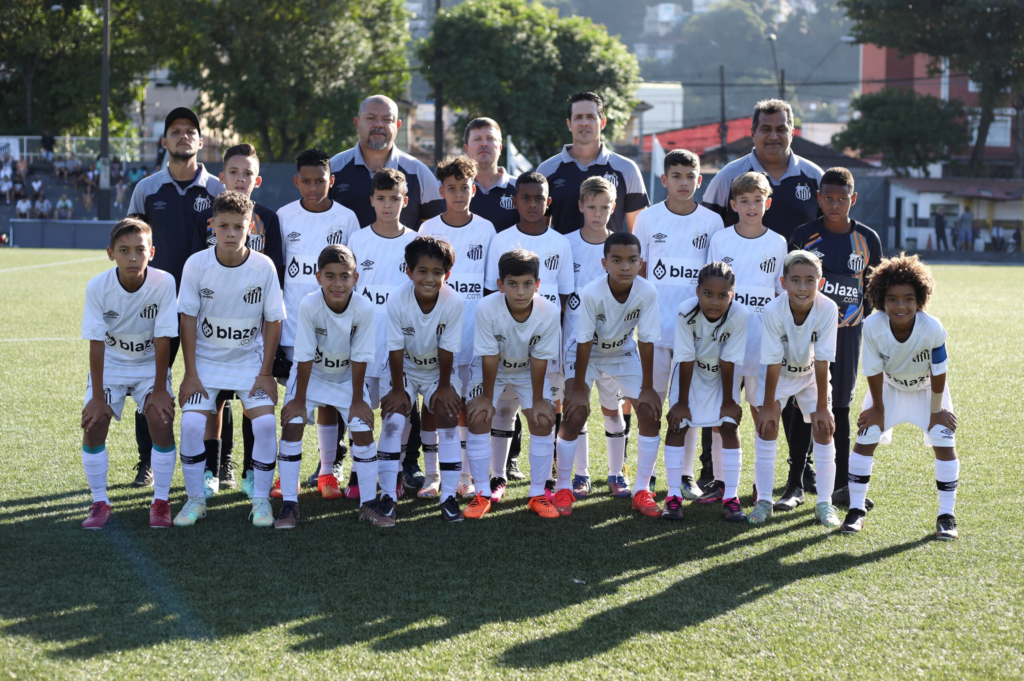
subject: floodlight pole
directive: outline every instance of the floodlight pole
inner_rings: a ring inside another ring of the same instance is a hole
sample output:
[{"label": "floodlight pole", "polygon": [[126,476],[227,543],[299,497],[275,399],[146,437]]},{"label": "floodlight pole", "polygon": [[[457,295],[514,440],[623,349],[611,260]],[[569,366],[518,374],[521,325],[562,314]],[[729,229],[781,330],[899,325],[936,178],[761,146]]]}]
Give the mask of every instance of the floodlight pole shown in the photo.
[{"label": "floodlight pole", "polygon": [[101,220],[110,220],[110,170],[109,147],[109,93],[110,85],[109,81],[110,61],[110,26],[111,0],[106,0],[104,14],[101,89],[101,135],[99,161],[99,185],[97,209],[97,217]]}]

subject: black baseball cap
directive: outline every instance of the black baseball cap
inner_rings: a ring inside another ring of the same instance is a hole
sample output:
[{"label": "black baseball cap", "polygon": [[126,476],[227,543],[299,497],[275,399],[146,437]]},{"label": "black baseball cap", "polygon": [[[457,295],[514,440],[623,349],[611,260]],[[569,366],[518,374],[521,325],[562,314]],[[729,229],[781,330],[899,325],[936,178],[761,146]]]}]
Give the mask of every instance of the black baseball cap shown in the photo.
[{"label": "black baseball cap", "polygon": [[190,109],[186,107],[179,107],[172,110],[167,116],[165,120],[165,126],[164,137],[167,130],[175,120],[182,119],[186,119],[192,122],[201,138],[201,132],[200,123],[197,115]]}]

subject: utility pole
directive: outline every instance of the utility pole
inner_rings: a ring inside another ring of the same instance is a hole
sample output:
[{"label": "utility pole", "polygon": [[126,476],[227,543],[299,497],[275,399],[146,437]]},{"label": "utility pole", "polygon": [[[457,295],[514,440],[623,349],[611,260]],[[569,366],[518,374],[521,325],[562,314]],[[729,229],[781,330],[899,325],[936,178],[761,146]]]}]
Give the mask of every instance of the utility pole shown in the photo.
[{"label": "utility pole", "polygon": [[109,87],[110,57],[110,22],[111,4],[110,0],[105,1],[102,56],[101,97],[101,129],[99,181],[97,216],[100,220],[110,220],[110,170],[109,147]]},{"label": "utility pole", "polygon": [[[435,110],[434,132],[435,144],[434,156],[435,166],[443,160],[444,156],[444,128],[443,113],[444,105],[442,88],[439,82],[435,84],[434,92]],[[441,12],[443,7],[443,0],[436,0],[435,17],[435,23]]]},{"label": "utility pole", "polygon": [[781,69],[779,73],[779,99],[786,101],[785,88],[785,69]]},{"label": "utility pole", "polygon": [[719,69],[720,103],[720,123],[719,127],[720,139],[723,156],[723,162],[727,161],[727,154],[726,152],[728,128],[726,120],[725,80],[724,75],[725,70],[724,65],[720,65]]}]

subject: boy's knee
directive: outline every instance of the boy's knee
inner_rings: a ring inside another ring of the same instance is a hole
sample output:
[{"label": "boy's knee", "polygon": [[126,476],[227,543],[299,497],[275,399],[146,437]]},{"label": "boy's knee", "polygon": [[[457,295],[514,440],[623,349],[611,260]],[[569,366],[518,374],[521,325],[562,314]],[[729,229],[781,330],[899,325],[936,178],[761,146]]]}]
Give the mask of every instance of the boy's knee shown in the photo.
[{"label": "boy's knee", "polygon": [[304,429],[303,424],[288,423],[282,428],[281,439],[287,441],[301,441]]}]

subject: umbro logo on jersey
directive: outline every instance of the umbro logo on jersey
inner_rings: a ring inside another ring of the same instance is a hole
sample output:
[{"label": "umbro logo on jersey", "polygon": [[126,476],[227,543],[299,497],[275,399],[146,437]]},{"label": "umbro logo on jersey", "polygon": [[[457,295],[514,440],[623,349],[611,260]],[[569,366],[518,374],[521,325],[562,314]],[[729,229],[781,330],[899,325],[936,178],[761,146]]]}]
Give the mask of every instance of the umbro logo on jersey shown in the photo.
[{"label": "umbro logo on jersey", "polygon": [[495,334],[494,337],[496,341],[497,342],[502,343],[506,340],[504,336],[500,334]]},{"label": "umbro logo on jersey", "polygon": [[731,264],[734,260],[734,259],[730,257],[726,257],[721,260],[726,264]]},{"label": "umbro logo on jersey", "polygon": [[196,198],[193,208],[197,212],[201,212],[210,209],[211,205],[211,200],[209,196],[200,196]]},{"label": "umbro logo on jersey", "polygon": [[824,253],[821,252],[817,250],[811,250],[810,252],[812,253],[821,260],[823,260],[825,256]]},{"label": "umbro logo on jersey", "polygon": [[581,268],[581,264],[579,263],[574,263],[574,273],[579,273],[579,272]]},{"label": "umbro logo on jersey", "polygon": [[532,347],[536,345],[541,340],[541,336],[539,335],[533,335],[530,339],[529,343],[529,347]]},{"label": "umbro logo on jersey", "polygon": [[700,250],[706,249],[708,245],[708,234],[705,232],[696,234],[692,242],[693,248]]},{"label": "umbro logo on jersey", "polygon": [[104,341],[107,346],[112,347],[116,345],[116,340],[108,333],[110,332],[105,332],[105,341]]},{"label": "umbro logo on jersey", "polygon": [[301,238],[301,233],[293,231],[286,235],[286,237],[290,243],[294,243],[298,242]]},{"label": "umbro logo on jersey", "polygon": [[243,302],[250,304],[259,304],[262,300],[262,288],[258,286],[254,287],[247,287],[246,292],[243,296]]},{"label": "umbro logo on jersey", "polygon": [[158,311],[158,304],[153,303],[144,307],[140,312],[140,318],[147,319],[155,319],[157,315]]},{"label": "umbro logo on jersey", "polygon": [[546,268],[550,271],[557,270],[559,265],[560,255],[558,254],[550,254],[550,252],[544,262]]},{"label": "umbro logo on jersey", "polygon": [[360,263],[360,267],[367,271],[372,270],[374,265],[374,261],[368,259]]},{"label": "umbro logo on jersey", "polygon": [[617,188],[619,184],[618,176],[616,174],[609,172],[604,175],[604,178],[614,186]]},{"label": "umbro logo on jersey", "polygon": [[600,322],[605,322],[606,318],[604,314],[603,313],[596,315],[596,320]]},{"label": "umbro logo on jersey", "polygon": [[514,208],[514,205],[512,196],[505,195],[501,197],[499,204],[502,209],[511,210]]},{"label": "umbro logo on jersey", "polygon": [[403,327],[402,330],[404,335],[409,336],[414,336],[415,334],[415,328],[413,327]]},{"label": "umbro logo on jersey", "polygon": [[247,240],[247,246],[252,250],[262,253],[265,248],[265,237],[261,234],[250,234]]},{"label": "umbro logo on jersey", "polygon": [[625,315],[624,320],[625,322],[637,320],[640,318],[641,311],[640,307],[630,311]]},{"label": "umbro logo on jersey", "polygon": [[656,243],[663,244],[667,238],[667,235],[664,234],[659,232],[660,233],[655,234],[654,237]]},{"label": "umbro logo on jersey", "polygon": [[118,312],[111,310],[109,310],[103,313],[104,319],[111,320],[116,320],[120,316]]},{"label": "umbro logo on jersey", "polygon": [[345,183],[341,183],[343,184],[339,184],[333,185],[337,188],[338,192],[342,193],[346,192],[349,188],[349,185]]},{"label": "umbro logo on jersey", "polygon": [[471,260],[481,260],[483,256],[483,249],[482,244],[474,244],[467,250],[467,257]]},{"label": "umbro logo on jersey", "polygon": [[759,267],[763,272],[770,274],[775,272],[777,264],[777,257],[765,255],[760,264]]},{"label": "umbro logo on jersey", "polygon": [[866,265],[865,258],[863,255],[855,253],[851,253],[848,260],[847,266],[849,270],[855,273],[859,273],[863,271]]},{"label": "umbro logo on jersey", "polygon": [[208,288],[203,288],[200,292],[202,298],[207,299],[212,299],[214,295],[214,291]]},{"label": "umbro logo on jersey", "polygon": [[921,351],[912,358],[913,362],[917,363],[929,361],[931,357],[930,350],[926,348]]},{"label": "umbro logo on jersey", "polygon": [[795,195],[798,200],[805,201],[809,201],[812,197],[812,193],[810,187],[806,184],[800,184],[796,186]]},{"label": "umbro logo on jersey", "polygon": [[163,201],[158,201],[153,204],[154,209],[157,210],[163,210],[167,207],[167,203]]},{"label": "umbro logo on jersey", "polygon": [[580,300],[577,294],[575,293],[571,294],[567,302],[568,307],[572,310],[576,310],[580,304]]},{"label": "umbro logo on jersey", "polygon": [[567,181],[563,178],[558,178],[552,183],[552,187],[555,188],[560,188],[564,186],[566,182]]},{"label": "umbro logo on jersey", "polygon": [[318,335],[326,336],[327,334],[327,329],[319,327],[315,327],[315,334]]},{"label": "umbro logo on jersey", "polygon": [[330,245],[344,245],[344,236],[343,231],[339,229],[330,233],[327,237],[327,243]]}]

